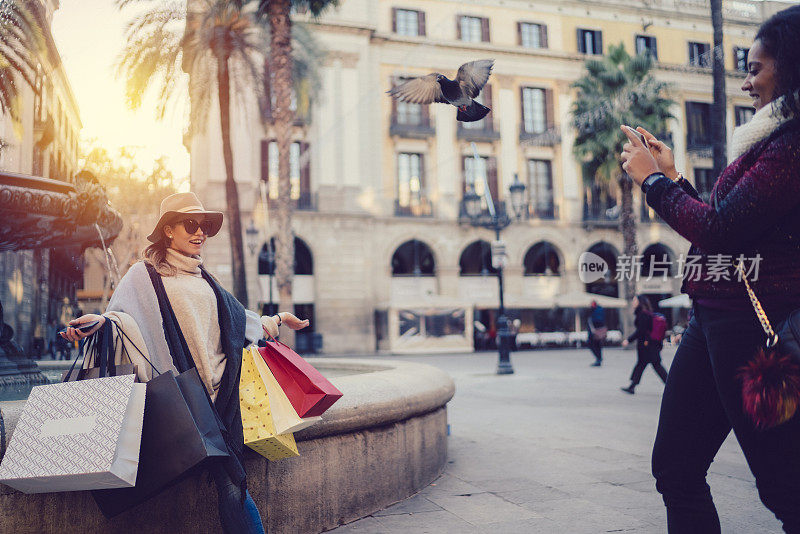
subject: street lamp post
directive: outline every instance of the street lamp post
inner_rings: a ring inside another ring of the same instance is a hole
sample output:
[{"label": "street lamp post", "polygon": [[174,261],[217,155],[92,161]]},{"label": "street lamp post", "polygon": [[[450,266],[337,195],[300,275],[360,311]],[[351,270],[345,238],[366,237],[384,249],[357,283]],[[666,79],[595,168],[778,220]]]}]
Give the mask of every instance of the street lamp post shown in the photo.
[{"label": "street lamp post", "polygon": [[[493,266],[496,268],[499,288],[498,341],[498,359],[497,374],[513,374],[513,368],[510,359],[511,337],[512,335],[505,312],[504,301],[504,281],[503,272],[505,260],[505,254],[504,245],[500,239],[501,231],[511,224],[512,220],[508,215],[505,210],[491,209],[488,215],[484,215],[481,204],[481,198],[475,193],[474,188],[470,188],[464,196],[463,203],[463,211],[466,215],[470,224],[475,227],[483,227],[494,231],[496,240],[493,244],[492,256]],[[515,218],[519,220],[523,214],[525,186],[519,180],[515,172],[513,182],[509,188],[510,198]],[[493,203],[488,187],[486,187],[487,203]]]}]

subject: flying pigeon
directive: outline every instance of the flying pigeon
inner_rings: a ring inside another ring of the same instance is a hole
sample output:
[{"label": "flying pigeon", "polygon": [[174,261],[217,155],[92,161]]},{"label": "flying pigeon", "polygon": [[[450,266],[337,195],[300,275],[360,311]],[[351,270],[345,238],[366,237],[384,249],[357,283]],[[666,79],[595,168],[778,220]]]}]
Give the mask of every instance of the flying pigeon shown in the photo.
[{"label": "flying pigeon", "polygon": [[448,103],[457,107],[457,121],[472,122],[480,120],[488,114],[491,109],[473,100],[479,95],[488,80],[494,63],[493,58],[469,62],[461,65],[454,80],[450,80],[442,74],[434,73],[412,79],[393,88],[386,93],[401,101],[420,104],[441,103]]}]

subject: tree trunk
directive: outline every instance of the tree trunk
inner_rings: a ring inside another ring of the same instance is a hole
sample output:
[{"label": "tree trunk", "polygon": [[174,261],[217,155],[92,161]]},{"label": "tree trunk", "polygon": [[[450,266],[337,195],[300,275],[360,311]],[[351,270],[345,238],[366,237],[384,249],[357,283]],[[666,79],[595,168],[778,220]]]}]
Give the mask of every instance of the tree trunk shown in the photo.
[{"label": "tree trunk", "polygon": [[[233,283],[233,293],[236,299],[248,308],[248,300],[244,262],[243,240],[238,190],[234,177],[232,149],[230,133],[230,82],[228,66],[229,51],[224,50],[214,50],[217,59],[218,97],[220,109],[220,118],[223,154],[226,173],[225,189],[226,193],[228,227],[230,235],[231,260]],[[226,47],[224,43],[218,42],[217,48]]]},{"label": "tree trunk", "polygon": [[[273,115],[278,153],[278,197],[276,213],[277,238],[275,271],[281,311],[294,312],[292,289],[294,270],[294,236],[292,228],[293,207],[291,198],[290,161],[291,127],[294,119],[291,104],[292,76],[290,0],[271,0],[268,4],[268,16],[271,33],[270,54],[270,65],[275,78],[272,86],[275,96]],[[282,341],[290,345],[294,345],[294,332],[287,328],[282,330]]]},{"label": "tree trunk", "polygon": [[[633,182],[622,170],[619,182],[621,193],[620,229],[622,234],[624,247],[623,254],[629,258],[632,263],[638,254],[638,248],[636,238],[636,221],[633,209]],[[638,273],[627,271],[622,281],[623,289],[623,297],[630,303],[636,294],[636,280]],[[622,310],[623,331],[625,336],[631,333],[633,325],[633,318],[629,310]]]},{"label": "tree trunk", "polygon": [[723,45],[723,25],[722,0],[710,0],[714,42],[713,55],[713,99],[711,123],[713,154],[713,177],[718,177],[727,165],[726,145],[727,141],[726,116],[726,86]]}]

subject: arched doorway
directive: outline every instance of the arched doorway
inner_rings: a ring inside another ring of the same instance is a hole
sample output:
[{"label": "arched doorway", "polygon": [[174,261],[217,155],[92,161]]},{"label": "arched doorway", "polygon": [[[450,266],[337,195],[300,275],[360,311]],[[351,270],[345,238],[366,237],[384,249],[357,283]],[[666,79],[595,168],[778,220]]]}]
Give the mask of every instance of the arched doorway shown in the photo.
[{"label": "arched doorway", "polygon": [[526,253],[523,261],[524,273],[525,276],[560,276],[560,257],[558,251],[552,243],[545,241],[541,241],[531,246]]},{"label": "arched doorway", "polygon": [[467,245],[461,254],[459,261],[460,269],[460,276],[476,276],[497,275],[497,270],[492,266],[491,253],[491,245],[486,241],[482,240],[478,240]]},{"label": "arched doorway", "polygon": [[423,242],[415,239],[402,243],[394,252],[391,261],[392,276],[435,276],[435,262],[433,254],[429,246]]}]

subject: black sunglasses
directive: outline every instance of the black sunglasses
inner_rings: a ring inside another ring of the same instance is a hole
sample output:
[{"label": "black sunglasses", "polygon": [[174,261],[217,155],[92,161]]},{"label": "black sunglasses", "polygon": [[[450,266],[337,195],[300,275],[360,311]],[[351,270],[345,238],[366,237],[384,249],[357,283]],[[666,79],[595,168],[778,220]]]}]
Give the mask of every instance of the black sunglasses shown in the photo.
[{"label": "black sunglasses", "polygon": [[202,228],[204,235],[210,236],[215,227],[214,223],[210,220],[205,220],[199,223],[195,220],[190,218],[181,220],[180,222],[189,234],[195,234],[198,228]]}]

